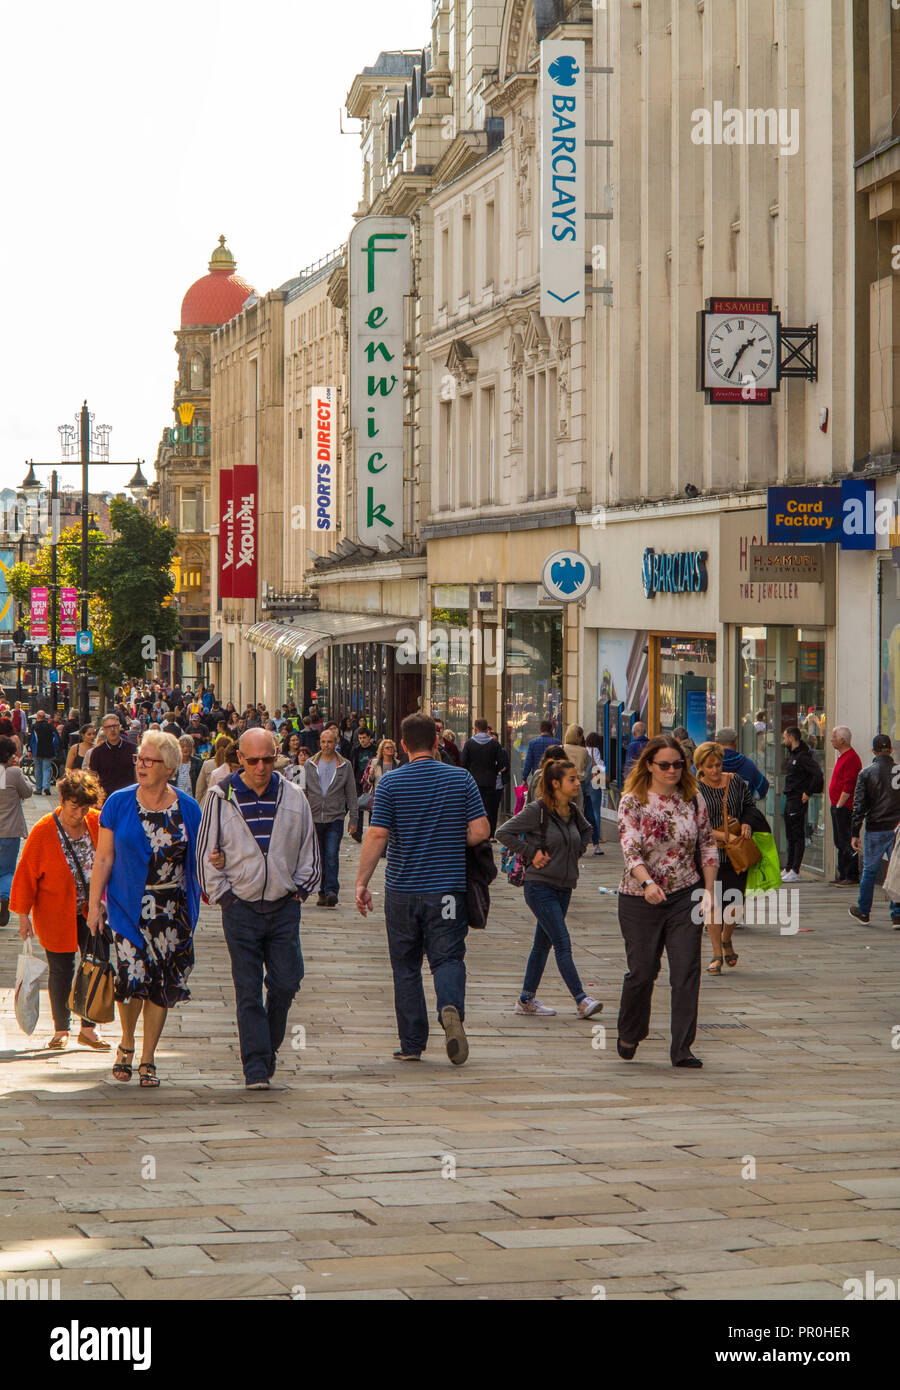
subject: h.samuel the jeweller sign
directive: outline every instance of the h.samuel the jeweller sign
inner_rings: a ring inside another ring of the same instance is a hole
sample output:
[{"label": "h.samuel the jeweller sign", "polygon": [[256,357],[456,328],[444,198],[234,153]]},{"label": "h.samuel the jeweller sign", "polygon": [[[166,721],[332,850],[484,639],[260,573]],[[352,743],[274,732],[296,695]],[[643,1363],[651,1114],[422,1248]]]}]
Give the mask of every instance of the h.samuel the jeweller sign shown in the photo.
[{"label": "h.samuel the jeweller sign", "polygon": [[708,577],[706,564],[708,552],[700,551],[665,553],[648,548],[644,551],[642,565],[642,583],[645,597],[651,598],[657,593],[705,592],[708,586]]}]

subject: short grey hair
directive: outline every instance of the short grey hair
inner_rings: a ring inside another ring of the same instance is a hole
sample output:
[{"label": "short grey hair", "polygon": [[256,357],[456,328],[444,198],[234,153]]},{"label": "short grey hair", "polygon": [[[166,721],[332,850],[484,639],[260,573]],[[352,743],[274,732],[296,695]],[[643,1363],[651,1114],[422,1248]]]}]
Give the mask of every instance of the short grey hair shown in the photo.
[{"label": "short grey hair", "polygon": [[193,754],[195,746],[193,737],[188,735],[181,735],[177,741],[182,748],[188,746]]},{"label": "short grey hair", "polygon": [[738,738],[737,730],[729,726],[725,726],[716,731],[715,736],[715,742],[725,746],[736,745]]},{"label": "short grey hair", "polygon": [[170,774],[176,772],[181,764],[181,750],[178,739],[173,735],[158,731],[147,731],[142,738],[140,746],[141,751],[145,746],[157,751]]},{"label": "short grey hair", "polygon": [[848,745],[852,743],[852,733],[849,727],[838,725],[834,727],[833,732],[840,740]]}]

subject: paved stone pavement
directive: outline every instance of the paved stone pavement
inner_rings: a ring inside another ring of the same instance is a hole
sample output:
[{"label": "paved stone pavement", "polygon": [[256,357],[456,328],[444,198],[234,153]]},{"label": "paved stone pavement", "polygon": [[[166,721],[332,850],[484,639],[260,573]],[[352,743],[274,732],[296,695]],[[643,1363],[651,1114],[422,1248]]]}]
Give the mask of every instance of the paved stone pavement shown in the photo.
[{"label": "paved stone pavement", "polygon": [[260,1094],[242,1090],[228,960],[215,911],[204,910],[198,930],[193,1002],[172,1012],[158,1057],[162,1086],[155,1093],[112,1082],[109,1057],[73,1047],[61,1055],[44,1050],[51,1028],[47,998],[33,1039],[19,1033],[11,1009],[18,936],[13,924],[0,931],[0,1277],[59,1278],[62,1298],[339,1299],[843,1299],[844,1279],[900,1275],[900,1165],[896,1095],[900,1050],[900,939],[880,902],[868,929],[846,917],[853,894],[810,881],[799,888],[800,932],[791,936],[761,925],[736,934],[740,964],[721,978],[703,978],[699,1041],[704,1071],[673,1071],[667,1054],[668,985],[658,985],[653,1032],[630,1065],[615,1055],[615,1016],[624,963],[613,895],[596,892],[618,878],[618,846],[586,862],[569,921],[584,985],[605,1001],[604,1031],[576,1017],[551,959],[540,996],[560,1012],[547,1020],[512,1015],[533,928],[520,891],[498,879],[489,928],[468,937],[470,1063],[451,1068],[437,1035],[421,1064],[395,1063],[391,984],[382,915],[363,921],[351,906],[357,846],[343,842],[343,899],[338,910],[304,909],[305,979],[276,1076],[286,1089]]}]

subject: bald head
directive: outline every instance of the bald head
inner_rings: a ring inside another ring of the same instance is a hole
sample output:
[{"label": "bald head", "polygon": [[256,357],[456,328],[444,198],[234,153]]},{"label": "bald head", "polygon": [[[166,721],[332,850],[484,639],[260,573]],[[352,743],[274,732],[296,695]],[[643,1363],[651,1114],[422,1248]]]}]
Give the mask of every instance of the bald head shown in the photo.
[{"label": "bald head", "polygon": [[265,756],[276,753],[276,740],[272,733],[262,728],[253,728],[245,731],[241,736],[238,743],[240,752],[246,756]]}]

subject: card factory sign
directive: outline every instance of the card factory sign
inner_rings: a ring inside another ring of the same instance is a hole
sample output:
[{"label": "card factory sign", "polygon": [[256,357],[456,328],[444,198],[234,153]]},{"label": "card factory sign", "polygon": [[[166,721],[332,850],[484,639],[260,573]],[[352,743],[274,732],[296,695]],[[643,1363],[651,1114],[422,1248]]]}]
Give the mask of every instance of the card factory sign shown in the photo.
[{"label": "card factory sign", "polygon": [[400,217],[369,217],[358,222],[351,232],[349,244],[349,331],[350,425],[355,434],[357,495],[357,532],[359,541],[372,545],[387,534],[403,542],[403,391],[404,297],[411,292],[411,221]]},{"label": "card factory sign", "polygon": [[540,84],[541,115],[540,314],[574,318],[585,316],[585,141],[586,119],[585,49],[584,41],[544,40],[540,45]]},{"label": "card factory sign", "polygon": [[312,389],[310,404],[310,431],[312,466],[311,487],[312,512],[314,519],[314,529],[328,531],[335,530],[336,447],[336,388],[328,386]]}]

